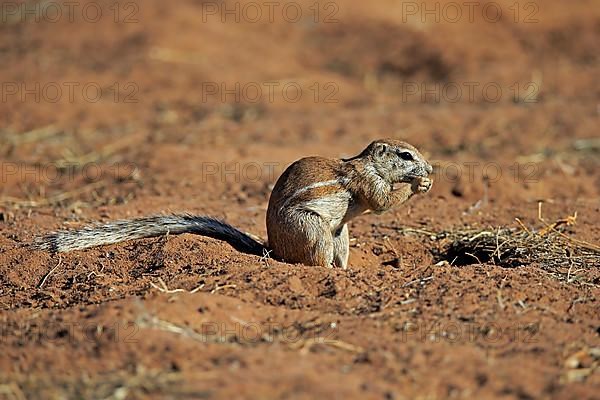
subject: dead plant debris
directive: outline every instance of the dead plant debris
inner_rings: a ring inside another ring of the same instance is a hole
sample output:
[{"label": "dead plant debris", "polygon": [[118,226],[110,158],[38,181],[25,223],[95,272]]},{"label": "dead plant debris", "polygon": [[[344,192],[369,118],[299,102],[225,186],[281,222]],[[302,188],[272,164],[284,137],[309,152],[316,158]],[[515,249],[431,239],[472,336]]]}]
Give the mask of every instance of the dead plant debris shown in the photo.
[{"label": "dead plant debris", "polygon": [[491,263],[506,268],[511,268],[533,264],[555,277],[570,283],[576,282],[591,284],[595,286],[600,285],[600,280],[598,276],[589,280],[589,275],[581,272],[588,272],[593,268],[600,269],[600,246],[574,238],[566,233],[566,229],[577,223],[577,213],[557,220],[553,223],[547,223],[542,217],[540,204],[538,218],[544,225],[538,229],[529,229],[517,218],[517,227],[480,228],[472,227],[464,227],[447,231],[433,232],[409,228],[399,228],[400,233],[427,236],[439,245],[432,252],[440,265],[446,262],[454,266]]}]

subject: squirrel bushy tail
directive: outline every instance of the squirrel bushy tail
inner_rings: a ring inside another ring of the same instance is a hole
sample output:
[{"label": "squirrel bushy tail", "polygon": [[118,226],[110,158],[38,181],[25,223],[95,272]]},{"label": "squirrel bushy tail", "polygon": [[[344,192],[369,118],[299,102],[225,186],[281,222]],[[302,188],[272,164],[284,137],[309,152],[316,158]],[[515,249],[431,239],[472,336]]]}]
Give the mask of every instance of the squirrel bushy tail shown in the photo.
[{"label": "squirrel bushy tail", "polygon": [[98,246],[123,242],[129,240],[160,236],[170,234],[193,233],[225,241],[240,252],[263,256],[267,248],[249,235],[226,223],[211,217],[186,214],[175,214],[173,215],[159,215],[127,220],[122,220],[92,225],[78,229],[58,231],[38,239],[35,244],[37,248],[55,252],[65,252]]}]

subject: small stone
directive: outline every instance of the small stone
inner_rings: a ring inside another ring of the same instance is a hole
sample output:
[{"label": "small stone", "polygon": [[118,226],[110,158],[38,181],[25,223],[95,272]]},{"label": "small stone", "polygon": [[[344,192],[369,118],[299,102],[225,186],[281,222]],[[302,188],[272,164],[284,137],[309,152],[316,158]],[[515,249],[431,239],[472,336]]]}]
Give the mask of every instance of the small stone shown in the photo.
[{"label": "small stone", "polygon": [[567,358],[565,362],[565,367],[570,369],[574,369],[583,368],[591,366],[593,359],[592,355],[589,349],[581,350]]},{"label": "small stone", "polygon": [[583,381],[592,373],[592,369],[590,368],[584,368],[582,369],[573,369],[568,371],[566,375],[566,378],[567,382],[579,382]]}]

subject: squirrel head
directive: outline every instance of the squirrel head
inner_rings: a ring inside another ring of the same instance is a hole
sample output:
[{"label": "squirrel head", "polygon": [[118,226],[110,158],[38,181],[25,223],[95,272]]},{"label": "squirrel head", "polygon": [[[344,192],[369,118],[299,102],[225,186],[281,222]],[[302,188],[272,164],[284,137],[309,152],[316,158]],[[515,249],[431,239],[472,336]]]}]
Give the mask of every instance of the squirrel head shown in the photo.
[{"label": "squirrel head", "polygon": [[433,172],[432,166],[428,163],[420,152],[413,146],[403,141],[392,139],[383,139],[372,142],[361,154],[361,156],[369,159],[379,175],[392,184],[397,183],[404,182],[408,183],[419,177],[426,177]]}]

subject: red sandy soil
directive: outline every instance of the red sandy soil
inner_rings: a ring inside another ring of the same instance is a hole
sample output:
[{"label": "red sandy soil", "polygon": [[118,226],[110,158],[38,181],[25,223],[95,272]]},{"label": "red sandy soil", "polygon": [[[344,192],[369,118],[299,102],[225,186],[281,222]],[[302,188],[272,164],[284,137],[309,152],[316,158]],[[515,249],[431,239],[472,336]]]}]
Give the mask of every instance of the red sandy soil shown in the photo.
[{"label": "red sandy soil", "polygon": [[[62,2],[62,16],[55,21],[49,9],[38,20],[4,10],[0,30],[2,196],[0,206],[0,398],[296,398],[471,399],[598,398],[600,391],[600,262],[590,258],[587,268],[570,272],[569,282],[535,264],[506,268],[490,262],[455,265],[440,262],[436,240],[399,230],[407,227],[433,232],[471,227],[518,227],[516,217],[530,230],[539,229],[538,202],[543,201],[543,218],[549,223],[577,212],[577,221],[564,234],[597,245],[600,237],[600,162],[598,138],[600,111],[600,9],[594,1],[517,2],[499,1],[503,16],[493,23],[478,2],[471,22],[466,10],[454,24],[449,13],[422,17],[424,4],[416,1],[417,15],[403,12],[403,3],[385,0],[320,3],[318,17],[310,0],[294,3],[304,14],[297,23],[278,6],[270,22],[267,5],[259,22],[242,1],[239,22],[207,12],[236,4],[187,0],[118,3],[118,16],[109,0],[92,2],[104,11],[99,21],[82,17],[83,2],[70,14]],[[25,245],[44,232],[86,223],[181,210],[220,217],[249,232],[266,237],[264,219],[269,192],[278,176],[290,162],[307,155],[342,157],[358,153],[372,139],[390,136],[412,142],[438,167],[432,192],[382,216],[364,216],[352,221],[350,267],[347,271],[292,265],[236,252],[227,243],[192,235],[149,239],[60,255],[31,250]],[[302,88],[302,97],[294,103],[282,94],[284,84]],[[233,90],[238,82],[242,96],[213,94],[214,86]],[[433,93],[424,98],[408,90],[424,85]],[[271,102],[266,81],[278,84]],[[445,2],[426,2],[428,7],[445,7]],[[471,99],[467,85],[476,85]]]}]

